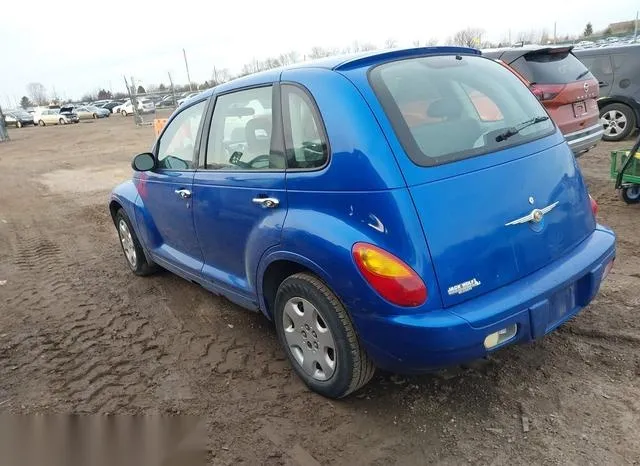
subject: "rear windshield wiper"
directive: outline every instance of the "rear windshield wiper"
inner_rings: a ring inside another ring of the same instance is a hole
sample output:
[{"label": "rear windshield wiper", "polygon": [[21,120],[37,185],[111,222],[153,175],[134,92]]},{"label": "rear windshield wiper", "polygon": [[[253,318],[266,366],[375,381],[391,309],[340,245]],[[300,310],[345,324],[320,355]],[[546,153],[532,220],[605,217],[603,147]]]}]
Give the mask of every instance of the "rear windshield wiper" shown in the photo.
[{"label": "rear windshield wiper", "polygon": [[533,125],[549,120],[549,116],[539,116],[521,123],[496,136],[496,141],[500,142],[504,141],[513,136],[517,134],[524,129]]},{"label": "rear windshield wiper", "polygon": [[588,69],[579,74],[575,80],[579,80],[591,72]]}]

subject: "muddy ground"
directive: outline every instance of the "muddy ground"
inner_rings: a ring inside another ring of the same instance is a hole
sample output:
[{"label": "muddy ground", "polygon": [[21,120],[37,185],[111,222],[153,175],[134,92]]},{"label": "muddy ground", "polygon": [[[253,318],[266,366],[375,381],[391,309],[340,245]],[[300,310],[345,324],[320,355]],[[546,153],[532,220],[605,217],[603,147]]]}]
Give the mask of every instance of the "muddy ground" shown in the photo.
[{"label": "muddy ground", "polygon": [[608,177],[610,150],[632,144],[603,144],[579,160],[591,190],[600,205],[600,221],[613,227],[619,236],[618,259],[597,300],[577,317],[541,342],[499,351],[487,362],[431,375],[407,378],[378,373],[365,389],[343,401],[329,401],[308,391],[292,372],[268,321],[167,272],[143,279],[129,273],[106,207],[109,189],[129,176],[131,156],[150,147],[154,134],[150,127],[136,128],[130,118],[116,117],[69,126],[9,130],[12,142],[0,144],[0,284],[0,338],[0,411],[16,413],[189,413],[206,417],[213,464],[421,464],[430,463],[451,464],[637,464],[640,459],[640,206],[626,206],[617,196]]}]

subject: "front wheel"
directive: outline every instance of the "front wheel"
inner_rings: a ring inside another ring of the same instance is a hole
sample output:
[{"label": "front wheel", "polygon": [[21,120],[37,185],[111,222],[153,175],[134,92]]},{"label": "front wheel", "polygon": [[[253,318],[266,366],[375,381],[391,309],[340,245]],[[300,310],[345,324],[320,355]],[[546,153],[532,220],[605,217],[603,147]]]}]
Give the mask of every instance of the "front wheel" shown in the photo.
[{"label": "front wheel", "polygon": [[126,118],[127,114],[126,110],[121,110],[120,113],[124,118],[125,116]]},{"label": "front wheel", "polygon": [[142,276],[148,275],[152,273],[156,270],[155,264],[147,260],[146,256],[127,215],[122,208],[116,213],[115,221],[122,249],[126,259],[127,263],[134,274]]},{"label": "front wheel", "polygon": [[640,185],[634,185],[632,186],[623,188],[621,191],[621,196],[624,202],[628,204],[636,204],[640,202]]},{"label": "front wheel", "polygon": [[92,116],[93,119],[97,119],[98,118],[97,114],[94,113]]},{"label": "front wheel", "polygon": [[17,121],[16,124],[16,126],[18,129],[23,127],[23,125],[21,121]]},{"label": "front wheel", "polygon": [[60,120],[59,118],[59,124],[62,125],[66,124],[66,121],[65,120],[61,118]]},{"label": "front wheel", "polygon": [[310,389],[322,395],[332,398],[342,398],[364,386],[372,377],[375,371],[375,367],[362,347],[347,311],[333,292],[316,276],[306,273],[298,273],[285,279],[278,288],[274,309],[274,319],[278,337],[295,371]]},{"label": "front wheel", "polygon": [[43,120],[39,120],[38,125],[43,127],[45,126],[45,122]]}]

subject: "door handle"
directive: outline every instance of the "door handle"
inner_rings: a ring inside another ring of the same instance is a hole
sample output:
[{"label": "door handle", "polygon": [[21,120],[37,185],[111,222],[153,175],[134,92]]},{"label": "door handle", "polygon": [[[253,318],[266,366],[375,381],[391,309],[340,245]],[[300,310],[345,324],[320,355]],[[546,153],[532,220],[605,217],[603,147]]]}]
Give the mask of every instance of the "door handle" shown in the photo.
[{"label": "door handle", "polygon": [[280,201],[276,198],[266,197],[264,198],[253,198],[252,201],[255,204],[261,205],[264,208],[274,208],[278,206]]},{"label": "door handle", "polygon": [[175,195],[176,194],[183,199],[186,199],[191,198],[192,193],[191,192],[190,190],[184,189],[178,189],[176,190],[175,191]]},{"label": "door handle", "polygon": [[609,85],[608,83],[603,81],[599,81],[599,86],[600,88],[605,87]]}]

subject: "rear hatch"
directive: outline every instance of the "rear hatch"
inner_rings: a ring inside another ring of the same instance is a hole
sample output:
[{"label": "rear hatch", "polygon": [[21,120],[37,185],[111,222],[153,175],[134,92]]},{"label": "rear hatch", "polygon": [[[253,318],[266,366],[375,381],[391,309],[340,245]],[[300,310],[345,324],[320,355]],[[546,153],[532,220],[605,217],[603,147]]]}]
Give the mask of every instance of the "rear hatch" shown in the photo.
[{"label": "rear hatch", "polygon": [[398,158],[423,229],[439,284],[443,305],[451,306],[523,278],[562,256],[593,232],[595,224],[587,191],[573,156],[537,100],[514,74],[491,60],[470,56],[445,57],[441,56],[398,61],[376,66],[370,73],[370,81],[405,153]]},{"label": "rear hatch", "polygon": [[535,50],[528,52],[508,63],[513,68],[531,83],[531,90],[543,103],[564,134],[570,134],[598,123],[599,113],[597,102],[599,95],[599,85],[597,80],[580,60],[572,54],[571,47],[550,47]]}]

